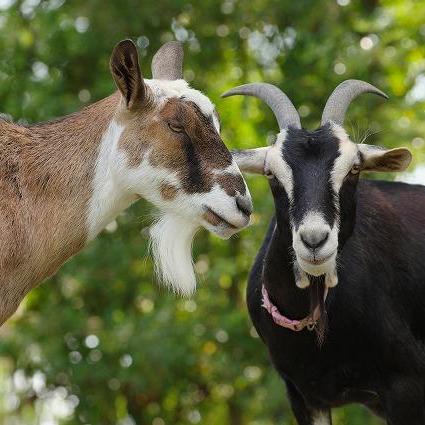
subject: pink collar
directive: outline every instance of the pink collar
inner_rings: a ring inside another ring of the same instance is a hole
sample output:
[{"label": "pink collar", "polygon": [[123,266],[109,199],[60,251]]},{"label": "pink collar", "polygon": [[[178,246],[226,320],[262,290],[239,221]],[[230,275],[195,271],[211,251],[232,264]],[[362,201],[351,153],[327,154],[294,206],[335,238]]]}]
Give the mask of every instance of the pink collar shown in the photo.
[{"label": "pink collar", "polygon": [[[263,283],[262,288],[262,307],[264,307],[272,317],[273,321],[278,325],[296,332],[303,331],[306,327],[310,332],[314,329],[320,317],[320,310],[318,305],[315,309],[312,314],[300,320],[292,320],[286,317],[281,314],[276,306],[270,301],[267,291]],[[328,290],[326,287],[324,295],[324,300],[326,300]]]}]

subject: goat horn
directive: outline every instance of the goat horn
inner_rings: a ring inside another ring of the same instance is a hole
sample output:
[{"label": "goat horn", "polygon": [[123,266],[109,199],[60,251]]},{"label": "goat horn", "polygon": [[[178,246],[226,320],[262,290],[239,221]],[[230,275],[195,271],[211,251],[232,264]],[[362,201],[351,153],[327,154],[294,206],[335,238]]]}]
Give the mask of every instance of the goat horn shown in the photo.
[{"label": "goat horn", "polygon": [[183,61],[184,53],[182,43],[175,41],[170,41],[161,46],[154,56],[152,62],[152,76],[154,79],[167,80],[175,80],[183,78]]},{"label": "goat horn", "polygon": [[346,112],[350,104],[355,98],[364,93],[373,93],[388,99],[388,96],[383,92],[367,82],[350,79],[352,80],[347,80],[339,84],[332,93],[328,99],[324,108],[322,116],[321,125],[324,125],[331,121],[341,125],[343,124]]},{"label": "goat horn", "polygon": [[222,94],[222,97],[227,97],[235,95],[245,95],[257,97],[265,102],[272,110],[277,120],[280,130],[289,127],[301,128],[301,124],[299,115],[295,107],[286,95],[280,89],[273,85],[266,83],[254,83],[250,84],[247,84],[236,87]]}]

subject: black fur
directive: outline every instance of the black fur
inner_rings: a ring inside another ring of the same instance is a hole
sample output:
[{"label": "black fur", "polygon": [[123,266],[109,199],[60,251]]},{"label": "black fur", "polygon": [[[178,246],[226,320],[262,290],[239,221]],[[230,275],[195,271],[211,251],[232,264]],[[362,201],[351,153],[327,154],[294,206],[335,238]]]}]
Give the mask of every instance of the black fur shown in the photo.
[{"label": "black fur", "polygon": [[190,193],[202,192],[204,184],[203,174],[201,168],[201,164],[196,150],[194,145],[188,136],[184,135],[183,139],[183,145],[186,157],[186,162],[188,166],[188,179],[190,183],[191,188]]},{"label": "black fur", "polygon": [[[275,201],[276,212],[250,274],[247,296],[248,308],[254,325],[269,351],[273,364],[286,383],[291,404],[299,425],[314,425],[313,417],[318,414],[330,415],[330,408],[350,403],[362,403],[384,418],[392,425],[425,425],[425,187],[400,183],[358,180],[357,176],[348,175],[340,191],[341,227],[339,235],[338,272],[339,285],[330,290],[326,303],[328,318],[327,335],[321,348],[316,342],[314,333],[307,330],[297,333],[276,325],[261,304],[261,285],[265,284],[271,299],[281,313],[291,318],[301,319],[310,313],[309,291],[300,289],[295,286],[291,249],[292,240],[289,222],[287,195],[277,181],[270,182]],[[317,141],[308,141],[304,138],[299,147],[284,145],[284,155],[291,167],[302,167],[310,186],[305,185],[301,193],[296,194],[295,203],[311,190],[326,191],[325,172],[314,179],[311,168],[291,157],[292,149],[311,150]],[[323,157],[328,159],[335,155],[334,147],[321,145],[319,140],[316,150],[325,149]],[[329,202],[329,197],[323,192],[316,194],[321,201]],[[327,163],[322,164],[323,170],[327,169]],[[331,218],[333,213],[329,208],[328,214]],[[296,209],[293,216],[299,217]]]}]

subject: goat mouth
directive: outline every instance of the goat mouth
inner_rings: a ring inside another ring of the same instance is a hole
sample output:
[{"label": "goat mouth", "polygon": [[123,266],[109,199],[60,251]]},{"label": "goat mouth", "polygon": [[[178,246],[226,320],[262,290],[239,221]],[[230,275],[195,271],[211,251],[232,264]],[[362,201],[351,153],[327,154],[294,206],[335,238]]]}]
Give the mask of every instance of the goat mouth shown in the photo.
[{"label": "goat mouth", "polygon": [[229,222],[220,215],[210,208],[206,206],[205,207],[205,211],[203,215],[203,219],[213,226],[216,227],[222,225],[224,225],[229,228],[234,229],[238,229],[238,227]]},{"label": "goat mouth", "polygon": [[321,265],[325,263],[331,259],[333,255],[333,253],[325,257],[319,258],[313,257],[315,258],[311,259],[302,258],[305,262],[310,264],[313,265]]}]

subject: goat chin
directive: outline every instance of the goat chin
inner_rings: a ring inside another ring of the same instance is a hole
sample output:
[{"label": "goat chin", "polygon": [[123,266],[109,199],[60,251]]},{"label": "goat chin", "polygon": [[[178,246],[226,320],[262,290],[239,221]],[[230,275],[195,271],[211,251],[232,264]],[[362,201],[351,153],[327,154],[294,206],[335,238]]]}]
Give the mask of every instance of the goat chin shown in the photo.
[{"label": "goat chin", "polygon": [[158,277],[164,284],[178,293],[185,296],[191,295],[196,290],[196,279],[193,265],[192,254],[192,243],[195,235],[199,227],[199,225],[184,218],[170,213],[166,213],[159,218],[150,230],[150,242],[151,250],[154,260],[156,273]]}]

